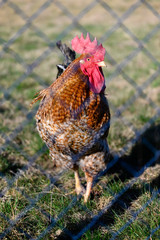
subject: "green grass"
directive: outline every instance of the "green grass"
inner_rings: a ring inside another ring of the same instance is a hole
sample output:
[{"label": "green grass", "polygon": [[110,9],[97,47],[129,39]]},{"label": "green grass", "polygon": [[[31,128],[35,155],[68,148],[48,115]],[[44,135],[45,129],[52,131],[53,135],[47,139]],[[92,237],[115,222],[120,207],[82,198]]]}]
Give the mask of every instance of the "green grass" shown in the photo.
[{"label": "green grass", "polygon": [[160,78],[158,78],[152,83],[152,87],[155,88],[159,87],[160,85]]},{"label": "green grass", "polygon": [[[150,235],[152,229],[156,228],[156,227],[158,224],[157,213],[159,216],[159,198],[156,198],[153,202],[144,209],[133,222],[133,223],[128,226],[119,236],[120,240],[122,237],[122,240],[124,236],[128,236],[129,239],[143,239],[148,238],[146,237]],[[116,220],[116,224],[114,226],[114,230],[117,226],[119,228],[123,226],[130,218],[128,218],[128,215],[130,215],[129,210],[126,211],[128,212],[124,214],[120,217],[115,213]],[[144,204],[150,199],[151,195],[150,193],[145,193],[139,198],[137,206],[138,205],[142,205]],[[132,206],[131,209],[131,213],[133,214],[138,208],[134,206]],[[156,239],[156,236],[158,237],[157,233],[155,237],[152,239]],[[149,215],[149,220],[148,218]]]},{"label": "green grass", "polygon": [[[66,229],[75,235],[91,222],[93,217],[98,215],[133,178],[119,164],[106,175],[100,178],[99,182],[94,186],[89,203],[84,204],[83,198],[76,200],[74,175],[72,171],[65,172],[60,178],[56,179],[58,170],[54,166],[50,159],[48,150],[38,156],[34,163],[27,165],[44,146],[42,141],[36,129],[35,119],[28,119],[28,124],[20,130],[17,136],[13,138],[0,155],[0,191],[4,194],[0,201],[0,233],[6,230],[11,224],[8,220],[17,221],[11,230],[4,239],[19,240],[28,238],[25,233],[34,240],[48,227],[56,221],[55,226],[42,239],[47,240],[68,238]],[[158,31],[149,42],[144,43],[146,47],[158,61],[153,61],[146,55],[143,49],[123,67],[123,72],[133,80],[132,84],[119,74],[110,81],[106,81],[112,77],[117,66],[138,47],[137,43],[128,35],[120,27],[105,40],[103,44],[107,51],[106,58],[107,67],[104,71],[106,82],[106,92],[110,105],[115,105],[111,110],[112,119],[108,142],[112,152],[119,152],[136,135],[130,125],[139,131],[152,117],[157,114],[155,109],[146,99],[146,95],[158,108],[160,104],[160,76],[156,77],[143,91],[144,95],[140,96],[128,107],[123,112],[119,118],[114,119],[115,112],[134,96],[138,88],[158,70],[160,58],[158,52],[160,35]],[[26,121],[26,115],[31,111],[30,104],[36,92],[51,84],[55,79],[57,71],[56,64],[61,63],[63,58],[58,49],[53,49],[44,61],[39,64],[30,75],[25,78],[20,84],[15,87],[11,93],[0,106],[0,144],[5,144],[5,140],[9,135],[12,139],[12,132]],[[97,223],[83,234],[80,239],[85,240],[111,239],[112,235],[124,226],[132,217],[152,196],[152,190],[159,189],[159,174],[160,168],[158,164],[146,170],[133,186],[128,189],[108,210],[104,211]],[[0,99],[4,98],[4,91],[10,88],[26,71],[23,64],[32,64],[48,48],[48,44],[43,40],[30,28],[17,38],[0,60]],[[146,239],[150,234],[160,223],[160,203],[158,195],[149,205],[140,212],[134,220],[115,239],[126,240],[131,239],[140,240]],[[52,42],[73,22],[66,16],[53,3],[32,23],[46,34],[47,38]],[[88,31],[99,39],[117,22],[99,3],[80,19],[80,24]],[[123,23],[141,40],[157,23],[155,16],[144,14],[143,4]],[[9,40],[24,23],[5,3],[0,20],[0,51],[2,50],[3,44]],[[126,161],[137,169],[150,160],[150,156],[145,155],[145,146],[139,141],[129,148],[123,157]],[[152,125],[143,135],[155,148],[160,149],[160,140],[159,135],[160,117],[154,121]],[[41,3],[30,1],[26,3],[20,0],[15,1],[29,17],[37,10]],[[108,3],[120,17],[131,5],[131,1],[115,1]],[[72,14],[76,16],[87,5],[87,1],[78,1],[68,0],[68,5]],[[61,40],[70,46],[71,40],[77,33],[80,37],[81,30],[75,21],[73,29]],[[53,176],[56,184],[52,184],[44,172]],[[160,237],[160,229],[150,238],[156,240]],[[110,64],[108,53],[114,58],[117,64]],[[14,53],[19,54],[24,61],[18,60],[14,59]],[[86,183],[84,175],[81,170],[80,174],[84,187]],[[152,6],[159,10],[159,4],[151,1]],[[19,106],[25,106],[24,110]],[[39,75],[40,81],[36,80]]]},{"label": "green grass", "polygon": [[[52,216],[55,220],[58,216],[60,218],[57,222],[57,226],[53,229],[46,239],[50,239],[49,236],[56,236],[63,233],[63,228],[65,227],[76,234],[87,224],[91,221],[93,215],[97,215],[111,200],[115,194],[122,190],[129,180],[122,181],[118,176],[121,176],[118,174],[112,174],[101,178],[101,180],[93,189],[94,197],[85,206],[82,199],[79,201],[61,217],[60,216],[62,210],[66,208],[70,204],[71,200],[75,195],[75,193],[70,193],[74,188],[74,181],[72,172],[68,172],[59,179],[55,186],[48,191],[44,191],[40,199],[36,204],[34,208],[27,212],[16,225],[16,228],[13,229],[10,234],[14,238],[21,239],[22,236],[18,229],[22,229],[24,230],[33,237],[37,237],[45,228],[51,224],[51,219],[48,219],[47,214]],[[144,187],[144,183],[139,181],[119,199],[125,203],[125,208],[118,205],[114,205],[106,212],[100,218],[103,224],[92,229],[86,232],[82,238],[83,239],[110,239],[112,233],[117,231],[120,228],[131,218],[131,214],[136,211],[151,198],[150,187]],[[22,193],[34,200],[39,193],[49,185],[49,180],[38,171],[31,168],[15,182],[14,187],[9,190],[5,197],[5,201],[0,202],[0,211],[13,221],[21,211],[25,210],[29,203],[21,193]],[[155,198],[153,202],[149,205],[140,213],[133,223],[126,228],[120,235],[120,239],[125,239],[125,235],[129,238],[136,239],[136,237],[139,239],[149,235],[151,230],[158,226],[160,209],[158,198]],[[1,229],[3,229],[5,225],[5,220],[2,218]],[[153,182],[152,177],[148,182],[149,186],[151,186],[150,181]],[[150,227],[150,230],[145,226],[147,223]],[[150,169],[155,172],[155,170]]]}]

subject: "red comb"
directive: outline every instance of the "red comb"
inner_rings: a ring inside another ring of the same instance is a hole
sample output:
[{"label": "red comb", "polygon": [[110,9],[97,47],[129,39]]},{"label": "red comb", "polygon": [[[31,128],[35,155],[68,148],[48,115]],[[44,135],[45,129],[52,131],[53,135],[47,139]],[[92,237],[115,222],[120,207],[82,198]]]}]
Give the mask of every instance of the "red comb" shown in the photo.
[{"label": "red comb", "polygon": [[85,40],[82,32],[80,39],[79,37],[78,39],[78,36],[77,36],[74,38],[73,39],[71,43],[72,43],[72,49],[76,52],[81,54],[84,53],[90,53],[95,55],[98,60],[102,60],[103,62],[105,54],[105,50],[102,45],[103,44],[98,45],[96,38],[95,38],[93,42],[91,42],[90,37],[88,32]]}]

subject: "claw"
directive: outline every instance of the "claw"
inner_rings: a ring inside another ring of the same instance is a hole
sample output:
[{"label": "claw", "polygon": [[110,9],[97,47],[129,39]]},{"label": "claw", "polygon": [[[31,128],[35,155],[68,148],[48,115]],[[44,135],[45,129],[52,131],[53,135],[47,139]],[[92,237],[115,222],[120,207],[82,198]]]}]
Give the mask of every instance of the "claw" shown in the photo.
[{"label": "claw", "polygon": [[76,189],[77,196],[78,195],[84,195],[85,193],[85,188],[80,184]]}]

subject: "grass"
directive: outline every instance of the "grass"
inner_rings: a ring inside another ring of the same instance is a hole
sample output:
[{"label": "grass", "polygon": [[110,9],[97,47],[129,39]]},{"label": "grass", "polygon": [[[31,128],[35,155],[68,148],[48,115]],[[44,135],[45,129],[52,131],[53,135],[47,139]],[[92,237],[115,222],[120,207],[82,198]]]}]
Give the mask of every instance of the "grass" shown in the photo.
[{"label": "grass", "polygon": [[[86,229],[80,238],[84,240],[110,239],[124,226],[123,230],[117,235],[116,239],[146,239],[160,223],[160,203],[158,193],[152,202],[147,202],[153,197],[154,192],[160,188],[159,182],[159,158],[155,165],[150,166],[139,177],[136,182],[120,195],[115,203],[111,201],[134,179],[132,173],[125,168],[128,163],[135,172],[140,170],[154,155],[154,148],[160,150],[160,117],[153,119],[151,126],[147,125],[149,120],[157,115],[156,109],[160,103],[160,75],[156,76],[149,84],[145,85],[147,79],[154,75],[159,68],[160,57],[158,52],[160,35],[159,31],[144,45],[152,54],[152,59],[147,56],[144,48],[140,51],[121,68],[122,72],[115,75],[115,71],[126,57],[137,50],[138,45],[120,26],[116,31],[104,38],[105,33],[116,25],[116,21],[100,2],[91,8],[78,22],[97,39],[105,39],[103,44],[107,51],[106,57],[107,67],[104,71],[106,82],[106,93],[110,104],[112,119],[108,141],[112,155],[119,152],[128,144],[127,152],[121,153],[120,161],[111,168],[106,175],[102,176],[94,187],[90,200],[87,204],[83,204],[83,198],[77,199],[74,189],[74,175],[72,171],[65,172],[59,176],[59,170],[54,167],[49,157],[49,153],[37,132],[35,122],[31,115],[32,111],[30,104],[36,92],[51,84],[54,80],[57,72],[56,65],[62,61],[62,56],[58,49],[53,48],[43,61],[38,64],[30,74],[11,91],[9,96],[4,94],[26,73],[26,64],[33,64],[48,48],[48,42],[53,42],[61,38],[61,32],[67,29],[72,22],[71,14],[67,14],[54,3],[49,6],[34,20],[32,25],[18,37],[0,59],[0,113],[0,153],[2,149],[0,156],[0,234],[12,225],[11,229],[4,239],[20,240],[25,239],[36,239],[42,234],[40,239],[68,239],[71,234],[76,235],[90,223],[94,217],[99,215],[98,220],[90,229]],[[136,37],[142,40],[158,23],[158,18],[142,4],[123,22]],[[0,52],[4,45],[22,27],[25,22],[11,7],[10,3],[5,3],[1,10],[0,23]],[[34,13],[45,1],[27,1],[17,0],[13,2],[29,17]],[[120,18],[136,1],[116,0],[108,4]],[[69,10],[73,17],[78,15],[91,1],[76,1],[70,0],[66,3],[59,2]],[[75,21],[70,31],[61,40],[69,45],[71,40],[76,34],[80,35],[82,29]],[[142,134],[139,140],[130,145],[129,144],[144,126],[148,126]],[[159,1],[153,0],[148,3],[158,11],[160,11]],[[129,106],[125,105],[138,93],[138,89],[143,87],[143,91]],[[158,239],[160,234],[159,229],[149,239]],[[80,171],[82,184],[85,185],[84,173]],[[40,37],[40,31],[45,34],[44,39]],[[14,136],[15,128],[19,132]],[[118,112],[122,110],[122,112],[118,117]],[[140,211],[135,218],[136,211]],[[50,232],[45,232],[47,227]],[[133,217],[133,221],[127,224]],[[35,28],[39,29],[36,34]],[[108,209],[104,210],[109,205]]]}]

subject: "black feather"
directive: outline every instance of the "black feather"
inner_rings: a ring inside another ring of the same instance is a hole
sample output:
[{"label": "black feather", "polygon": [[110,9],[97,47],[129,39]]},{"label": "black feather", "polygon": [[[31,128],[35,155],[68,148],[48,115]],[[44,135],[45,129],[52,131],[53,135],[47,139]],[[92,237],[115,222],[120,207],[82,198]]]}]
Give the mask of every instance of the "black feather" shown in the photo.
[{"label": "black feather", "polygon": [[57,79],[64,71],[73,60],[75,60],[76,56],[76,55],[75,51],[71,50],[66,44],[62,44],[61,40],[60,42],[59,40],[56,44],[57,46],[60,50],[64,56],[65,58],[63,63],[62,64],[58,64],[57,67],[58,71],[57,76]]}]

